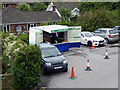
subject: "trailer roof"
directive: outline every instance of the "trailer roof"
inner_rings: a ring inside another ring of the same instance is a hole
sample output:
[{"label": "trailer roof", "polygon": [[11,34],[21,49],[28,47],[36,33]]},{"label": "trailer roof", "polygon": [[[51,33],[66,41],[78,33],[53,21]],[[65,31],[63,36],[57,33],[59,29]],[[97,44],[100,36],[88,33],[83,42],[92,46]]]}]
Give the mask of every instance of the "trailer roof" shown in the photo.
[{"label": "trailer roof", "polygon": [[73,28],[75,27],[70,27],[63,25],[45,25],[47,26],[42,26],[32,27],[31,30],[33,28],[35,30],[41,30],[45,31],[49,33],[61,32],[71,30],[75,29]]}]

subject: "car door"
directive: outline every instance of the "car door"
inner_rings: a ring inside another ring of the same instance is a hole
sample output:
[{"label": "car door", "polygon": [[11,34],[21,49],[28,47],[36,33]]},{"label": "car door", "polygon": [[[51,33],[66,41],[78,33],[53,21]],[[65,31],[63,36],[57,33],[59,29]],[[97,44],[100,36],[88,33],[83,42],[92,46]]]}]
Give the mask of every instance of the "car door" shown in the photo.
[{"label": "car door", "polygon": [[86,44],[85,36],[81,33],[81,42],[82,44]]}]

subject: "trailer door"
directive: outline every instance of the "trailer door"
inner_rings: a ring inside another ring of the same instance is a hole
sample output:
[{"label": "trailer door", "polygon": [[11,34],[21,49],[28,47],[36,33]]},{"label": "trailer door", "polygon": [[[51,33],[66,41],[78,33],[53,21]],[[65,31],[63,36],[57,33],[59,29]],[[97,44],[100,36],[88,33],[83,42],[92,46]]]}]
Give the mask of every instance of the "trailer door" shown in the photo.
[{"label": "trailer door", "polygon": [[81,26],[77,26],[79,27],[74,27],[74,29],[73,30],[69,30],[68,33],[68,42],[81,42]]},{"label": "trailer door", "polygon": [[43,31],[41,29],[39,32],[35,32],[35,44],[39,44],[43,42]]}]

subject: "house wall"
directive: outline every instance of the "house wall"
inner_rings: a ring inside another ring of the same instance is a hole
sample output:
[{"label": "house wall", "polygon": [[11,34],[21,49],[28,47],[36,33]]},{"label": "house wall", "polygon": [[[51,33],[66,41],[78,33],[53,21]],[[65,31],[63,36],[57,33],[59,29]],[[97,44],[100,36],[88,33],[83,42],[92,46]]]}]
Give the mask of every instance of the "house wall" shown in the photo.
[{"label": "house wall", "polygon": [[7,4],[2,4],[2,7],[5,8],[9,6],[13,6],[13,7],[17,8],[17,3],[10,4],[6,3]]},{"label": "house wall", "polygon": [[[21,32],[22,32],[26,31],[27,33],[27,24],[18,24],[20,25],[16,24],[12,24],[14,25],[10,25],[10,29],[11,31],[9,32],[17,32],[17,29],[15,29],[19,26],[21,26]],[[25,28],[23,28],[24,25]]]},{"label": "house wall", "polygon": [[[29,31],[30,26],[31,27],[40,26],[43,24],[41,23],[30,23],[26,24],[8,24],[7,25],[9,25],[9,31],[7,27],[4,31],[3,28],[4,27],[2,27],[2,31],[8,32],[12,32],[17,33],[17,27],[21,26],[21,33],[26,32],[28,33]],[[57,22],[52,22],[52,24],[55,24]],[[5,25],[1,25],[3,26],[6,26],[6,23]],[[23,29],[23,27],[24,27],[24,28]]]},{"label": "house wall", "polygon": [[40,26],[41,24],[42,23],[37,23],[37,26]]}]

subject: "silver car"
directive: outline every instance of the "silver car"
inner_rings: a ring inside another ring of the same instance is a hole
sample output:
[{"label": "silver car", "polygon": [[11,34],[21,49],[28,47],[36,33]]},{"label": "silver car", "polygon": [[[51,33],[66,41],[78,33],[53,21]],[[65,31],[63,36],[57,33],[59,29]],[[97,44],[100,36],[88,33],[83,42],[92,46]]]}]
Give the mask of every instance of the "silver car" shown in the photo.
[{"label": "silver car", "polygon": [[93,32],[95,35],[101,36],[105,38],[106,42],[107,43],[114,42],[118,42],[119,40],[119,36],[118,38],[119,35],[116,31],[111,28],[99,28]]}]

